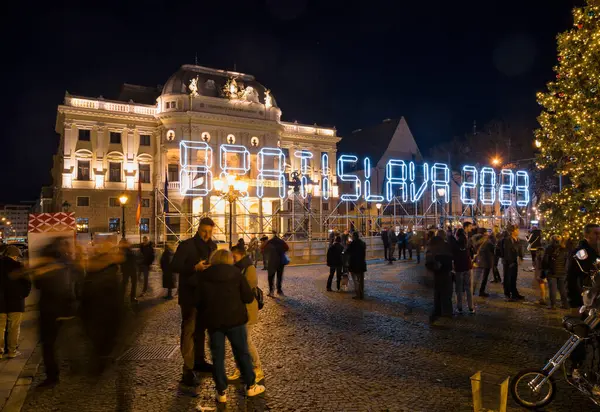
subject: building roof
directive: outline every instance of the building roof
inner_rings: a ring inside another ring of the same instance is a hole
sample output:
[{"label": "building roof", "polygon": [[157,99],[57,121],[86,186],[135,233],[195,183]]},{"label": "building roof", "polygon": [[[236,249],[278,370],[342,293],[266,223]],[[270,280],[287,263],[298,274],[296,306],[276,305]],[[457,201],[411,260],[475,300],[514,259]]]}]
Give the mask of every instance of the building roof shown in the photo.
[{"label": "building roof", "polygon": [[[238,72],[215,69],[194,65],[183,65],[166,82],[162,90],[162,94],[189,94],[188,86],[191,80],[198,77],[198,94],[211,97],[222,97],[222,92],[227,82],[231,79],[235,79],[239,87],[251,87],[256,91],[261,102],[265,102],[265,92],[267,89],[261,84],[257,82],[253,76]],[[273,107],[277,107],[276,101],[271,93]]]},{"label": "building roof", "polygon": [[138,103],[150,105],[156,105],[156,100],[160,95],[162,87],[161,85],[154,87],[150,87],[130,84],[124,83],[118,96],[117,100],[127,102],[131,101]]},{"label": "building roof", "polygon": [[354,130],[350,136],[343,138],[339,145],[338,149],[339,153],[356,155],[361,159],[357,168],[360,171],[363,167],[362,159],[366,157],[370,158],[372,167],[378,165],[382,159],[386,161],[390,158],[406,160],[412,160],[413,157],[418,160],[422,158],[421,154],[404,117],[397,119],[385,119],[382,123],[368,128]]}]

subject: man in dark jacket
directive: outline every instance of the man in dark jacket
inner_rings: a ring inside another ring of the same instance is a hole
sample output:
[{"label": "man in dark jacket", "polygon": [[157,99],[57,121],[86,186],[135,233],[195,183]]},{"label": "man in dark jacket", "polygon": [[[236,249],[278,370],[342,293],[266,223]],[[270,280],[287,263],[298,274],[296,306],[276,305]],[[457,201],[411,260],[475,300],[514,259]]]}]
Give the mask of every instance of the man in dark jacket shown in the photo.
[{"label": "man in dark jacket", "polygon": [[16,246],[8,245],[0,259],[0,359],[3,355],[5,344],[5,333],[8,328],[7,339],[7,345],[8,351],[6,358],[14,358],[19,355],[17,348],[20,331],[20,326],[25,306],[25,298],[29,295],[31,288],[31,283],[28,278],[17,273],[21,270],[23,266],[18,260],[21,256],[20,250]]},{"label": "man in dark jacket", "polygon": [[569,256],[567,278],[567,291],[570,308],[577,309],[583,305],[582,288],[589,280],[589,275],[593,268],[597,258],[599,257],[598,250],[598,243],[600,240],[600,226],[596,224],[587,224],[584,229],[584,238],[575,250],[569,252]]},{"label": "man in dark jacket", "polygon": [[273,237],[267,243],[265,247],[265,252],[267,255],[267,263],[268,273],[269,291],[268,296],[273,297],[274,287],[274,279],[277,274],[277,294],[284,297],[284,293],[282,289],[282,281],[284,269],[284,260],[283,262],[284,254],[290,249],[286,242],[279,238],[277,232],[273,230]]},{"label": "man in dark jacket", "polygon": [[384,258],[385,260],[389,260],[388,256],[389,252],[389,239],[386,226],[385,228],[384,226],[381,231],[381,238],[383,243],[384,249]]},{"label": "man in dark jacket", "polygon": [[518,263],[523,261],[523,252],[518,238],[519,232],[519,227],[515,225],[509,227],[503,241],[504,252],[503,255],[504,279],[504,292],[507,299],[511,301],[523,300],[525,298],[517,291]]},{"label": "man in dark jacket", "polygon": [[342,256],[344,249],[341,243],[341,236],[336,236],[333,244],[328,248],[327,255],[327,265],[330,269],[330,272],[327,283],[327,291],[332,291],[332,281],[335,272],[337,275],[336,279],[337,291],[341,290],[340,289],[341,278],[342,272],[343,260]]},{"label": "man in dark jacket", "polygon": [[359,237],[359,232],[355,231],[353,234],[353,240],[345,251],[349,256],[349,270],[352,276],[356,294],[357,295],[352,298],[361,300],[364,299],[364,274],[367,270],[366,261],[366,245]]},{"label": "man in dark jacket", "polygon": [[198,230],[195,236],[180,243],[170,265],[174,273],[179,273],[178,298],[182,316],[180,347],[184,362],[182,383],[188,386],[196,386],[198,382],[195,377],[194,370],[202,372],[212,372],[212,366],[205,361],[205,333],[206,327],[202,318],[197,316],[196,297],[199,274],[210,266],[208,261],[212,252],[216,250],[217,246],[212,240],[214,225],[212,219],[206,217],[201,219]]},{"label": "man in dark jacket", "polygon": [[147,236],[143,236],[142,243],[140,246],[140,252],[141,256],[140,265],[140,271],[143,276],[143,284],[142,297],[147,292],[148,288],[149,276],[149,272],[155,258],[154,246],[149,240]]},{"label": "man in dark jacket", "polygon": [[536,260],[537,250],[542,248],[542,232],[537,226],[533,226],[531,231],[527,238],[528,246],[531,253],[532,261],[534,269],[536,266]]}]

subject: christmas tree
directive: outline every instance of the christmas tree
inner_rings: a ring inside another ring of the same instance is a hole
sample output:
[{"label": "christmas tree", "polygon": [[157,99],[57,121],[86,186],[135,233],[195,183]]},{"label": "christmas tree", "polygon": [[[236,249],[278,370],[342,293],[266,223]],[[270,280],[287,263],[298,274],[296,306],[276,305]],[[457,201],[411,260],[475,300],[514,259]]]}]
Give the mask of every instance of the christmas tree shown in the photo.
[{"label": "christmas tree", "polygon": [[573,9],[574,27],[558,36],[558,63],[554,68],[556,79],[547,84],[548,91],[537,95],[538,102],[544,109],[538,120],[541,127],[535,134],[536,139],[535,144],[540,150],[537,160],[538,168],[550,167],[563,177],[563,187],[561,191],[544,200],[540,206],[540,210],[543,214],[547,234],[559,234],[566,229],[574,238],[579,236],[585,223],[600,223],[600,140],[600,0],[588,0],[584,7]]}]

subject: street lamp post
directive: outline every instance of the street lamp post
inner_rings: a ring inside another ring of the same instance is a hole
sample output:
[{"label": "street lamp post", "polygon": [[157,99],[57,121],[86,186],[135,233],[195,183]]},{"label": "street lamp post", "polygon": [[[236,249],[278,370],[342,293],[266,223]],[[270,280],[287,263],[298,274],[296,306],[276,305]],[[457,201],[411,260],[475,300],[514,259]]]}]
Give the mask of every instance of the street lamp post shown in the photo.
[{"label": "street lamp post", "polygon": [[119,198],[119,201],[121,205],[122,209],[122,220],[121,225],[122,239],[125,239],[125,232],[126,228],[125,221],[125,206],[128,200],[128,196],[126,194],[122,194]]},{"label": "street lamp post", "polygon": [[443,231],[444,229],[444,209],[441,202],[440,198],[444,198],[446,192],[445,188],[441,187],[438,187],[437,190],[438,197],[437,202],[439,203],[440,209],[440,227]]},{"label": "street lamp post", "polygon": [[377,225],[379,229],[380,232],[381,230],[381,222],[380,213],[382,205],[381,203],[376,203],[377,215]]},{"label": "street lamp post", "polygon": [[236,175],[227,175],[226,180],[218,179],[214,179],[213,185],[216,193],[226,199],[229,203],[229,248],[232,249],[233,214],[233,204],[238,198],[247,196],[248,182],[243,180],[237,180]]}]

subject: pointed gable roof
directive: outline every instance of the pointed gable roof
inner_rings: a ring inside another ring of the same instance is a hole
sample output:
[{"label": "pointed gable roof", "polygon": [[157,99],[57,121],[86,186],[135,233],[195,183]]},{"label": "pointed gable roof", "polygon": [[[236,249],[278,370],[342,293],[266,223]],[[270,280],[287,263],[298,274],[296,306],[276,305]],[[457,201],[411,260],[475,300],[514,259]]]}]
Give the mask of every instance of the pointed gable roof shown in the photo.
[{"label": "pointed gable roof", "polygon": [[[397,119],[386,119],[381,123],[370,128],[356,130],[349,136],[343,138],[339,145],[338,150],[340,154],[356,154],[361,160],[365,157],[369,157],[373,167],[382,163],[386,163],[388,159],[393,158],[407,160],[412,160],[413,156],[418,160],[422,159],[421,153],[404,117]],[[358,169],[362,169],[362,161],[360,161]]]}]

